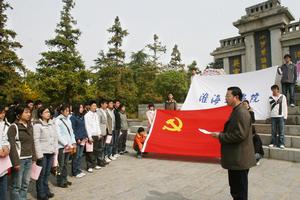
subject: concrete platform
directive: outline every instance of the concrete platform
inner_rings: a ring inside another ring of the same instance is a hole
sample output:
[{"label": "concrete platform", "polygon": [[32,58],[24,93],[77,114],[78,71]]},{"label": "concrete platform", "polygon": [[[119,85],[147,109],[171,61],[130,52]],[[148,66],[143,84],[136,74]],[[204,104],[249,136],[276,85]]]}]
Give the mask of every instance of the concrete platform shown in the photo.
[{"label": "concrete platform", "polygon": [[[300,136],[300,126],[298,125],[285,125],[285,135],[296,136]],[[257,132],[259,133],[266,134],[271,134],[271,124],[254,124],[255,127]]]},{"label": "concrete platform", "polygon": [[[285,135],[285,146],[287,147],[296,148],[300,148],[300,136],[291,136],[287,135],[286,137]],[[271,142],[271,134],[259,134],[261,138],[263,145],[269,145]]]},{"label": "concrete platform", "polygon": [[277,148],[270,148],[267,146],[262,147],[264,148],[265,155],[264,158],[276,159],[277,160],[282,160],[296,162],[300,162],[300,149],[296,148],[287,148],[283,149]]}]

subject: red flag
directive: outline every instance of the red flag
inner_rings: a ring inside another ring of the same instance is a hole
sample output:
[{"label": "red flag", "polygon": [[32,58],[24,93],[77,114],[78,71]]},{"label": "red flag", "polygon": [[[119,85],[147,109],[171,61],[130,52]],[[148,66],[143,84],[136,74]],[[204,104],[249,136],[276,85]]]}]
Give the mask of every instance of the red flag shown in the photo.
[{"label": "red flag", "polygon": [[157,110],[154,122],[143,149],[144,152],[149,152],[165,154],[185,155],[207,157],[220,157],[220,145],[218,140],[213,138],[210,134],[204,134],[202,129],[212,132],[219,132],[223,130],[224,126],[230,115],[232,110],[230,107],[225,106],[225,107],[203,110],[189,111],[179,111]]}]

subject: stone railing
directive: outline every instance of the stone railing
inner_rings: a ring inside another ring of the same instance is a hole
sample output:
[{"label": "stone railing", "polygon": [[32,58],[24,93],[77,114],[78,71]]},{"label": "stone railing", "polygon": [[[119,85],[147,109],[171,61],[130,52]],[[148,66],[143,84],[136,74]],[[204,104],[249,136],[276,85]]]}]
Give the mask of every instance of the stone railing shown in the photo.
[{"label": "stone railing", "polygon": [[259,13],[267,10],[271,10],[273,8],[281,5],[281,2],[278,0],[270,0],[265,2],[246,8],[246,11],[247,15],[250,15]]},{"label": "stone railing", "polygon": [[244,45],[244,38],[240,36],[237,37],[229,38],[228,38],[220,41],[221,46],[222,48],[225,47],[230,47],[228,46],[232,47],[233,46]]},{"label": "stone railing", "polygon": [[300,19],[299,22],[295,22],[288,25],[283,29],[283,34],[286,34],[298,31],[300,31]]}]

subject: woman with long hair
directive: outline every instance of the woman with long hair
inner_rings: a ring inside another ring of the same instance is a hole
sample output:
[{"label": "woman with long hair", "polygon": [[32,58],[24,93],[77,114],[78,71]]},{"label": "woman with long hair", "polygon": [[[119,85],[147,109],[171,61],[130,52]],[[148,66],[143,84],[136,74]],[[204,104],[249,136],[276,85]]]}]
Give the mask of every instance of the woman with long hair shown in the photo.
[{"label": "woman with long hair", "polygon": [[54,158],[54,154],[57,153],[58,145],[58,137],[55,125],[51,118],[51,113],[49,107],[42,107],[37,110],[37,114],[38,120],[33,127],[34,139],[35,151],[36,149],[37,165],[42,166],[42,170],[38,179],[36,183],[37,199],[40,200],[45,200],[54,197],[54,193],[50,192],[48,184],[48,180],[53,162]]}]

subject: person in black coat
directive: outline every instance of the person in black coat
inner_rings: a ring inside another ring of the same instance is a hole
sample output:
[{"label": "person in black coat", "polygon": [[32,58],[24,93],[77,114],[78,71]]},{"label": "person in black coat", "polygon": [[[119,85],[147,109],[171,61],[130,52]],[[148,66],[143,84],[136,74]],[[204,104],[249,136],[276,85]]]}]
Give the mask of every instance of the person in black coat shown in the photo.
[{"label": "person in black coat", "polygon": [[[256,127],[252,126],[253,140],[254,147],[256,160],[256,165],[259,165],[260,163],[259,161],[264,155],[263,145],[260,137],[256,132],[255,128]],[[255,116],[254,112],[250,106],[249,101],[244,99],[243,104],[247,109],[249,112],[251,116],[252,123],[255,123]]]}]

